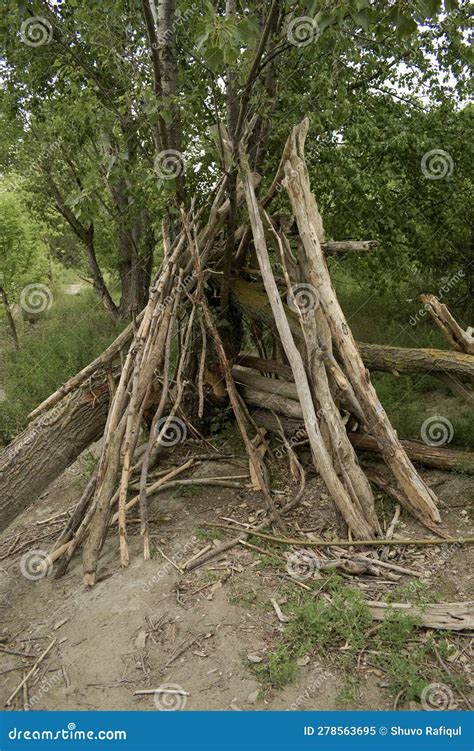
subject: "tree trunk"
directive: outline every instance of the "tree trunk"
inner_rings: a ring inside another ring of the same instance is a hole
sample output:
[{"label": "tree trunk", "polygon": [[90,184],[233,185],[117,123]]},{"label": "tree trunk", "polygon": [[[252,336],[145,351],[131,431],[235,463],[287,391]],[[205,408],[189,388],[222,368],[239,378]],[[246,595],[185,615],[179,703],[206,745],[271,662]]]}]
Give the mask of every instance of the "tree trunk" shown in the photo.
[{"label": "tree trunk", "polygon": [[5,289],[0,285],[0,296],[3,300],[5,310],[8,324],[16,349],[20,349],[19,341],[16,327],[14,319],[10,308],[9,303]]},{"label": "tree trunk", "polygon": [[69,225],[71,229],[83,244],[85,248],[87,261],[93,281],[93,285],[100,298],[105,309],[116,319],[118,314],[116,306],[112,299],[107,287],[101,270],[97,260],[94,241],[94,225],[92,220],[86,228],[81,224],[67,204],[58,186],[53,178],[52,173],[48,166],[44,166],[44,170],[51,188],[54,197],[57,210]]},{"label": "tree trunk", "polygon": [[105,309],[112,314],[112,317],[117,321],[118,315],[118,311],[106,285],[102,272],[98,264],[95,251],[94,240],[94,225],[91,223],[85,232],[82,238],[86,249],[86,254],[89,268],[93,281],[93,285]]},{"label": "tree trunk", "polygon": [[35,420],[0,454],[0,530],[4,529],[12,520],[26,508],[71,464],[75,461],[81,452],[102,435],[106,419],[109,396],[108,386],[103,383],[93,388],[87,387],[72,393],[69,397],[60,402],[51,410]]}]

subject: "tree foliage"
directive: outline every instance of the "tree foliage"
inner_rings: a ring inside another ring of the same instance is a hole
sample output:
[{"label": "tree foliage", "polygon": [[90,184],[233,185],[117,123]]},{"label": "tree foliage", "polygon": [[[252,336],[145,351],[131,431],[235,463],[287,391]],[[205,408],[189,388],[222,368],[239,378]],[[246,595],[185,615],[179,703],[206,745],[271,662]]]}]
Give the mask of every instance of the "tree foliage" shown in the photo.
[{"label": "tree foliage", "polygon": [[[306,114],[311,120],[310,168],[331,236],[380,239],[383,250],[360,264],[360,270],[373,285],[389,284],[393,269],[419,275],[421,283],[436,284],[441,275],[462,268],[472,291],[472,240],[465,217],[472,211],[467,133],[473,111],[465,106],[469,93],[469,3],[465,0],[326,0],[320,2],[236,3],[232,14],[223,2],[200,0],[178,2],[175,15],[169,2],[157,3],[164,15],[154,20],[155,3],[144,0],[120,0],[16,3],[7,1],[0,30],[5,41],[0,90],[1,133],[0,158],[3,169],[21,172],[31,209],[47,223],[55,236],[67,236],[72,253],[65,252],[63,242],[53,248],[60,258],[89,274],[105,306],[115,315],[127,315],[144,301],[153,264],[159,262],[162,220],[172,226],[181,204],[195,195],[203,206],[222,171],[229,167],[216,124],[227,124],[234,104],[242,121],[239,139],[252,115],[257,116],[249,141],[254,168],[263,175],[262,191],[273,176],[282,144],[290,128]],[[423,155],[436,149],[447,153],[453,167],[445,179],[430,179],[422,170]],[[103,276],[109,271],[118,288],[107,289]],[[166,161],[168,150],[181,154],[177,163]]]}]

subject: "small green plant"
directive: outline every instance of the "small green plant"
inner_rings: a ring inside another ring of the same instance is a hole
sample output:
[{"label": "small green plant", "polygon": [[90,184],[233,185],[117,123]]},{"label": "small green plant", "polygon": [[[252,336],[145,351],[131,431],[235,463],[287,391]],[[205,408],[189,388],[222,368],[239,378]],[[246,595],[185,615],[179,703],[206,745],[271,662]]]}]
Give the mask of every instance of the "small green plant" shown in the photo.
[{"label": "small green plant", "polygon": [[346,682],[339,691],[336,697],[336,704],[342,708],[352,708],[356,702],[357,692],[361,682],[355,677],[349,677],[346,678]]},{"label": "small green plant", "polygon": [[81,471],[85,477],[89,478],[94,470],[97,464],[97,458],[91,451],[87,450],[81,455],[80,459]]},{"label": "small green plant", "polygon": [[261,679],[275,688],[281,688],[293,680],[298,669],[296,660],[291,650],[288,646],[281,646],[269,655],[267,660],[260,664],[253,665],[254,670]]},{"label": "small green plant", "polygon": [[219,444],[223,450],[230,453],[241,454],[243,453],[243,445],[240,432],[234,418],[230,419],[228,415],[222,422],[221,421],[218,429],[216,426],[215,434],[218,434],[219,440]]},{"label": "small green plant", "polygon": [[425,583],[420,580],[414,580],[395,588],[387,595],[387,602],[396,602],[409,603],[413,605],[423,606],[429,603],[438,602],[440,598],[438,593],[434,591]]},{"label": "small green plant", "polygon": [[279,688],[294,677],[297,667],[297,658],[316,650],[322,654],[331,646],[347,644],[355,651],[363,647],[366,641],[366,632],[372,620],[367,605],[359,591],[342,585],[340,577],[330,576],[327,589],[331,591],[331,600],[322,597],[315,600],[311,594],[304,594],[298,603],[289,604],[293,616],[285,635],[285,643],[274,652],[270,653],[265,663],[257,666],[256,671],[274,687]]},{"label": "small green plant", "polygon": [[377,639],[384,649],[392,649],[396,650],[404,647],[413,635],[414,628],[420,621],[420,619],[391,608],[389,608],[382,623],[381,627],[377,635]]},{"label": "small green plant", "polygon": [[197,537],[201,540],[206,541],[211,541],[215,539],[222,540],[224,536],[223,531],[215,529],[210,529],[199,527],[201,528],[197,528],[195,533]]},{"label": "small green plant", "polygon": [[248,590],[246,591],[237,591],[232,592],[229,596],[229,602],[234,605],[244,608],[254,607],[258,602],[258,596],[256,592]]},{"label": "small green plant", "polygon": [[187,485],[179,485],[176,490],[176,494],[180,497],[186,498],[195,496],[200,491],[201,487],[197,485],[189,484]]}]

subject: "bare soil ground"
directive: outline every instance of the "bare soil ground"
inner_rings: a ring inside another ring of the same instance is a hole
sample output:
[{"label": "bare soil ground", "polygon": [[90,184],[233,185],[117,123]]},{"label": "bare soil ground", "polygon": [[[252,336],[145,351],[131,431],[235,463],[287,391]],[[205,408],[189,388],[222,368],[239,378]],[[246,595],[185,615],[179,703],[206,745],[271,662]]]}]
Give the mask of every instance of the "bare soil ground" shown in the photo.
[{"label": "bare soil ground", "polygon": [[[160,493],[150,503],[154,552],[150,562],[143,562],[137,524],[129,523],[131,565],[120,570],[116,531],[109,532],[101,563],[99,582],[91,591],[83,588],[80,556],[75,557],[65,578],[56,581],[51,574],[35,582],[24,576],[20,564],[30,549],[48,550],[64,520],[44,521],[75,504],[87,480],[87,466],[82,457],[0,537],[0,595],[1,599],[0,646],[1,703],[5,702],[37,657],[54,638],[56,642],[27,687],[12,703],[13,709],[29,705],[36,709],[156,709],[157,705],[191,709],[337,709],[393,709],[395,699],[386,689],[385,675],[361,654],[357,664],[357,689],[343,697],[349,679],[337,658],[345,651],[342,643],[326,654],[311,654],[301,660],[296,677],[280,691],[265,685],[255,667],[280,641],[285,630],[269,600],[276,598],[284,614],[289,591],[298,590],[283,565],[269,564],[254,551],[241,545],[193,572],[181,574],[162,554],[179,566],[219,535],[203,525],[211,521],[224,523],[222,516],[252,524],[262,511],[261,495],[247,488],[241,490],[194,486],[191,491]],[[398,548],[393,562],[422,570],[424,581],[449,601],[472,599],[472,547]],[[444,529],[454,536],[473,534],[467,509],[473,498],[472,478],[431,471],[423,474],[440,497]],[[308,483],[302,504],[288,517],[292,534],[338,537],[337,518],[319,479],[314,476]],[[409,580],[404,576],[399,581],[364,574],[350,577],[368,599],[385,599],[390,591]],[[472,642],[468,636],[455,636],[457,650],[449,669],[462,675],[468,685],[471,677]],[[210,462],[196,468],[196,476],[239,475],[249,470],[244,459]],[[170,684],[190,694],[136,697],[134,691]],[[396,532],[404,536],[422,537],[430,535],[404,514]],[[169,451],[164,460],[169,466],[182,462],[188,449]],[[382,515],[387,525],[393,514],[393,504],[384,499]],[[454,707],[466,710],[466,688],[462,695],[454,695]],[[281,482],[284,501],[295,491]],[[406,704],[401,696],[397,708],[415,708],[414,702]]]}]

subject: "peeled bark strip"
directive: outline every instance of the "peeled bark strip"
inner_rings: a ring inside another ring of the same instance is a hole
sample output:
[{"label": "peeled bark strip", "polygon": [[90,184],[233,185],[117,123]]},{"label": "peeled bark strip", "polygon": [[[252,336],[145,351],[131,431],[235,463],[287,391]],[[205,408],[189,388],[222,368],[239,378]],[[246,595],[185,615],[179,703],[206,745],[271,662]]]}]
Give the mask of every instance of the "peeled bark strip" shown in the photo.
[{"label": "peeled bark strip", "polygon": [[442,304],[435,295],[421,295],[420,299],[448,341],[455,350],[474,356],[474,338],[461,328],[450,312],[446,305]]},{"label": "peeled bark strip", "polygon": [[320,243],[319,236],[321,217],[314,197],[310,189],[309,178],[304,158],[304,143],[309,123],[305,119],[302,124],[294,129],[291,138],[292,147],[290,157],[285,166],[286,186],[297,222],[300,236],[307,256],[312,261],[313,273],[310,281],[316,288],[320,302],[330,327],[333,340],[358,400],[367,417],[369,431],[376,438],[385,460],[416,511],[438,523],[441,519],[435,503],[436,497],[420,477],[408,458],[378,398],[355,342],[333,289]]}]

